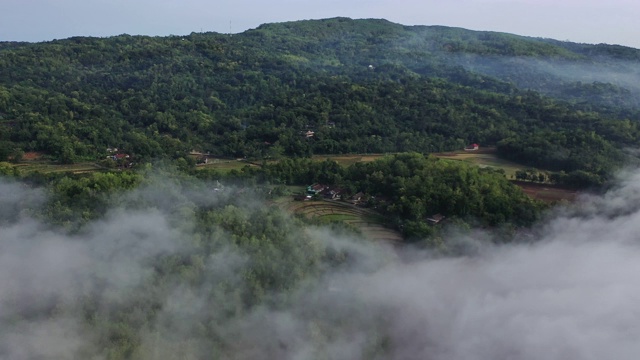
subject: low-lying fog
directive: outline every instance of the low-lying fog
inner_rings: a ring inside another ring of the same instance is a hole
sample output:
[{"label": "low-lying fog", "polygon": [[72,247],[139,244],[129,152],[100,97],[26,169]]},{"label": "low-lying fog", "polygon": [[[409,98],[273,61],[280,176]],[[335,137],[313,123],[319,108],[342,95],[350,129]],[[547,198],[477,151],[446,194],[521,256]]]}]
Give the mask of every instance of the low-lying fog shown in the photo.
[{"label": "low-lying fog", "polygon": [[[23,211],[22,203],[37,204],[36,196],[22,185],[6,182],[0,184],[0,214],[7,219],[0,224],[0,358],[11,359],[137,358],[146,359],[230,358],[241,359],[536,359],[639,359],[640,349],[640,171],[630,171],[620,176],[619,185],[600,197],[586,197],[570,208],[555,210],[535,231],[537,239],[494,246],[467,235],[458,240],[471,244],[475,253],[457,257],[438,257],[426,251],[408,248],[401,251],[413,252],[409,261],[388,255],[395,250],[381,245],[341,237],[326,228],[310,228],[309,235],[329,248],[348,250],[354,265],[324,272],[320,278],[303,284],[282,301],[283,294],[273,294],[268,302],[230,317],[234,307],[233,289],[246,281],[237,270],[248,262],[246,255],[229,246],[204,259],[207,282],[197,285],[182,283],[168,284],[171,290],[156,294],[146,285],[155,270],[148,259],[187,252],[192,246],[188,224],[176,224],[169,219],[170,203],[161,200],[166,194],[151,187],[143,190],[147,206],[136,208],[114,208],[104,219],[91,223],[80,234],[70,235],[50,228]],[[114,341],[95,329],[107,318],[117,326],[129,323],[148,323],[133,338],[137,339],[136,350],[129,354],[91,353],[90,344]],[[124,303],[132,303],[152,297],[159,305],[153,318],[136,318],[135,312],[122,319],[110,311]],[[211,303],[208,293],[222,283],[228,293]],[[106,316],[87,319],[88,303]],[[213,320],[201,328],[194,325],[204,316]]]}]

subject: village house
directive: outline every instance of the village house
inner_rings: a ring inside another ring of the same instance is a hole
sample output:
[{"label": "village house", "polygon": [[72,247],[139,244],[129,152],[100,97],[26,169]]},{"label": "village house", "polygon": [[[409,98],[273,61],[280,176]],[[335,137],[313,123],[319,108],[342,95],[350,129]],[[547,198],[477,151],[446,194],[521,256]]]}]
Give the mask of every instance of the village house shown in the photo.
[{"label": "village house", "polygon": [[320,194],[328,188],[329,187],[321,184],[312,184],[314,185],[309,185],[307,188],[307,194],[312,196],[318,194]]},{"label": "village house", "polygon": [[358,192],[349,199],[348,202],[354,204],[354,205],[358,205],[364,198],[364,193],[362,192]]},{"label": "village house", "polygon": [[479,144],[475,143],[469,145],[464,148],[465,151],[477,151],[479,148]]},{"label": "village house", "polygon": [[431,216],[426,219],[429,224],[434,225],[438,224],[439,223],[444,220],[445,216],[443,215],[438,213]]},{"label": "village house", "polygon": [[324,197],[325,199],[334,200],[340,199],[340,197],[344,191],[343,189],[330,187],[324,190]]},{"label": "village house", "polygon": [[131,157],[127,154],[123,153],[116,153],[118,154],[106,156],[108,157],[106,158],[109,159],[116,161],[124,159],[128,159]]},{"label": "village house", "polygon": [[203,156],[196,158],[196,165],[206,165],[208,162],[208,157],[204,156]]}]

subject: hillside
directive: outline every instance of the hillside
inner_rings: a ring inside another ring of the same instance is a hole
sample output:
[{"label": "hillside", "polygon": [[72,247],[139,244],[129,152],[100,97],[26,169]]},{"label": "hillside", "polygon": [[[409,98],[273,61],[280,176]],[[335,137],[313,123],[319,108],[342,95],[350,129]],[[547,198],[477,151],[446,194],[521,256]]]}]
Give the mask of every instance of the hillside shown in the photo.
[{"label": "hillside", "polygon": [[551,359],[594,358],[637,359],[640,349],[633,334],[640,322],[636,273],[640,257],[637,239],[640,210],[640,171],[614,171],[632,160],[640,139],[640,50],[608,45],[591,45],[435,26],[405,26],[384,21],[339,18],[263,25],[240,34],[194,33],[188,36],[152,37],[123,35],[107,38],[78,37],[42,43],[0,43],[0,359],[103,359],[107,360],[180,359]]},{"label": "hillside", "polygon": [[356,20],[338,18],[262,25],[241,34],[193,33],[188,36],[152,37],[123,35],[109,38],[78,37],[43,43],[0,43],[0,161],[37,150],[63,163],[104,158],[106,147],[118,147],[142,160],[161,157],[184,158],[188,150],[195,149],[219,155],[260,159],[317,154],[416,151],[425,153],[458,149],[472,142],[498,146],[500,155],[525,164],[569,172],[582,171],[587,183],[600,182],[622,159],[621,148],[638,146],[640,50],[616,46],[579,44],[446,27],[404,26],[383,20]]}]

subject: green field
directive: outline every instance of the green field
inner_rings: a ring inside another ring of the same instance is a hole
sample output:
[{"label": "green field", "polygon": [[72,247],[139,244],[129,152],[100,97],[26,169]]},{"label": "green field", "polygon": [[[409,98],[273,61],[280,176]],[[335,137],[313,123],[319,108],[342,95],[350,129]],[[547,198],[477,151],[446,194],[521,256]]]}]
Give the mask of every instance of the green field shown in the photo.
[{"label": "green field", "polygon": [[307,201],[296,201],[290,196],[277,199],[276,204],[282,208],[294,214],[300,214],[312,218],[318,218],[328,221],[337,221],[344,222],[359,229],[366,238],[376,241],[385,241],[400,242],[403,240],[402,236],[399,232],[384,226],[384,217],[374,211],[339,201],[331,200]]},{"label": "green field", "polygon": [[499,158],[495,152],[496,151],[486,151],[475,152],[467,151],[459,151],[447,153],[441,153],[433,154],[433,156],[443,159],[461,161],[469,163],[482,167],[489,167],[504,170],[507,179],[515,178],[516,171],[528,169],[528,167],[506,160]]},{"label": "green field", "polygon": [[72,164],[58,164],[53,162],[40,160],[32,160],[19,163],[14,165],[23,173],[38,172],[46,173],[57,172],[85,173],[88,172],[100,171],[104,169],[94,163],[96,162],[83,162]]},{"label": "green field", "polygon": [[346,155],[315,155],[311,157],[315,161],[323,161],[328,159],[336,162],[342,166],[346,167],[354,164],[360,162],[371,162],[376,160],[388,154],[368,154],[364,155],[352,154],[348,154]]},{"label": "green field", "polygon": [[201,164],[197,165],[197,170],[210,169],[214,169],[223,173],[227,173],[232,170],[236,170],[240,171],[244,166],[259,166],[248,162],[243,159],[231,159],[213,158],[209,158],[207,164]]},{"label": "green field", "polygon": [[[464,161],[482,167],[490,167],[498,169],[503,169],[508,179],[515,177],[515,172],[519,170],[526,170],[528,167],[506,160],[499,158],[495,152],[495,149],[490,148],[486,148],[476,152],[459,151],[444,153],[435,153],[430,155],[440,158],[449,160]],[[312,159],[318,161],[323,161],[327,159],[335,161],[339,164],[346,167],[359,162],[372,162],[388,154],[367,154],[365,155],[351,154],[349,155],[314,155]]]},{"label": "green field", "polygon": [[[446,153],[433,154],[433,156],[444,159],[464,161],[475,164],[479,166],[487,166],[504,169],[507,176],[509,178],[518,170],[524,170],[526,167],[509,161],[498,158],[494,152],[487,152],[486,150],[482,152],[466,152],[462,151]],[[93,162],[84,162],[73,164],[63,165],[41,159],[24,161],[16,165],[24,172],[31,172],[35,171],[46,172],[73,172],[75,173],[101,170],[102,168]],[[240,170],[247,165],[253,167],[260,166],[242,159],[215,158],[210,157],[207,164],[198,164],[197,170],[210,169],[214,169],[224,173],[228,173],[232,170]],[[316,161],[332,160],[345,167],[361,162],[372,162],[389,154],[348,154],[346,155],[315,155],[311,158]]]}]

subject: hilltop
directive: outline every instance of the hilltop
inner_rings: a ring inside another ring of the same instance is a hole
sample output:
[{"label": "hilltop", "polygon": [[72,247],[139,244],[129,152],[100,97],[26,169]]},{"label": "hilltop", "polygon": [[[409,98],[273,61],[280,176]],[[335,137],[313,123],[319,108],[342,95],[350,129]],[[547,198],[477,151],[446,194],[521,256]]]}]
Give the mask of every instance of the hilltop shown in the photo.
[{"label": "hilltop", "polygon": [[155,37],[122,35],[108,38],[77,37],[41,43],[0,43],[0,161],[36,150],[62,163],[104,158],[106,148],[118,147],[142,160],[163,157],[190,161],[186,154],[193,149],[222,156],[262,159],[320,154],[416,151],[426,153],[455,150],[473,142],[497,146],[500,156],[528,165],[575,174],[583,184],[599,183],[623,160],[622,148],[638,146],[640,50],[619,46],[578,44],[552,40],[437,26],[405,26],[382,20],[333,19],[267,24],[240,34],[196,33],[186,36]]}]

